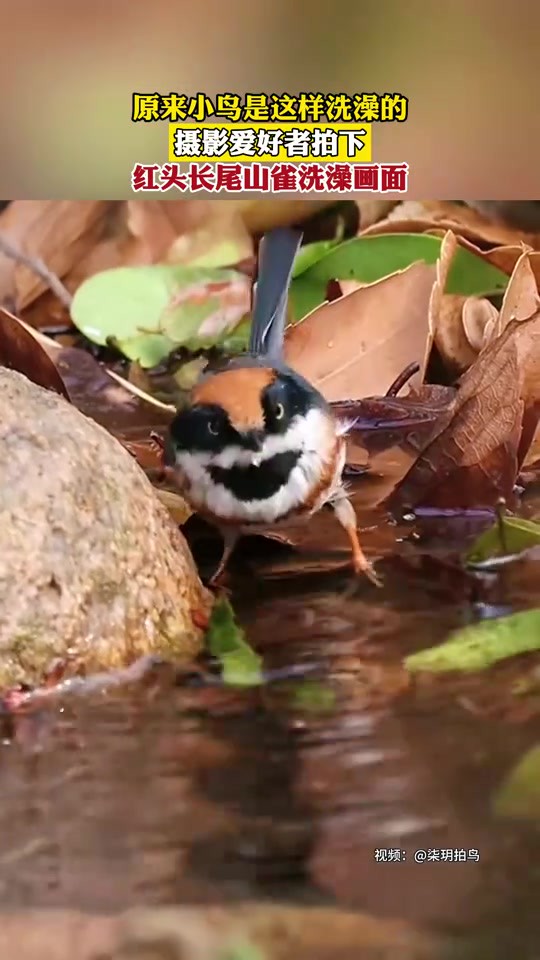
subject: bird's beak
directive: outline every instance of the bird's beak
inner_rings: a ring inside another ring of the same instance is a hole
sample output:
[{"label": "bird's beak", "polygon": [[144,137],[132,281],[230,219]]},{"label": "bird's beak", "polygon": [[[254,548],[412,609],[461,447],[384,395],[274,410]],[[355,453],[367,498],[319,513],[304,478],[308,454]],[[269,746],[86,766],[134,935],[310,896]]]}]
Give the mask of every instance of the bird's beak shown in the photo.
[{"label": "bird's beak", "polygon": [[246,438],[248,442],[249,449],[253,452],[251,459],[252,464],[255,466],[259,466],[262,458],[263,445],[264,441],[264,435],[261,431],[250,431]]}]

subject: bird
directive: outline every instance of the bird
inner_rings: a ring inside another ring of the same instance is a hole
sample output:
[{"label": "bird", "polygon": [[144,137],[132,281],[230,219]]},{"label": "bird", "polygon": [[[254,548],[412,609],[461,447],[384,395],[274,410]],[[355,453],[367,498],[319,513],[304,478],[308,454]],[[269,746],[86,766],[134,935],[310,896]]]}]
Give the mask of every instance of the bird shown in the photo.
[{"label": "bird", "polygon": [[288,295],[294,261],[302,240],[302,230],[280,226],[266,232],[259,243],[257,279],[253,290],[252,320],[247,351],[200,378],[183,407],[177,410],[168,428],[163,451],[164,463],[190,507],[220,531],[224,541],[221,559],[207,585],[216,586],[221,580],[240,536],[277,529],[313,517],[324,507],[331,508],[349,538],[354,572],[366,575],[377,587],[382,584],[359,544],[356,515],[342,477],[346,454],[346,435],[352,424],[337,418],[325,398],[308,380],[285,363],[284,348]]}]

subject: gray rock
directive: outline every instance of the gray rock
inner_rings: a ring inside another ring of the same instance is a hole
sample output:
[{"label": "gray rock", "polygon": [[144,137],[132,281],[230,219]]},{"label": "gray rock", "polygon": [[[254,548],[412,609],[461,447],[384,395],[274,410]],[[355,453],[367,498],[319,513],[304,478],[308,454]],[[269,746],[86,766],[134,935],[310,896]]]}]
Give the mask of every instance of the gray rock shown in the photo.
[{"label": "gray rock", "polygon": [[201,583],[186,542],[155,495],[152,486],[133,458],[108,432],[53,392],[44,390],[16,372],[0,368],[0,688],[20,681],[37,682],[56,657],[82,662],[89,671],[123,666],[148,653],[188,660],[200,649],[201,631],[193,622],[192,612],[208,613],[212,599]]}]

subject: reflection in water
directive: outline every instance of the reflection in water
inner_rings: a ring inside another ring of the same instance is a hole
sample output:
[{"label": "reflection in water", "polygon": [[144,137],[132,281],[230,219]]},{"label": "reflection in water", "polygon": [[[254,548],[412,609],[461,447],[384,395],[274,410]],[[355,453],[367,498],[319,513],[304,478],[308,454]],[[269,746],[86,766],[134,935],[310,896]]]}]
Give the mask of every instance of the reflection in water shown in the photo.
[{"label": "reflection in water", "polygon": [[[264,656],[266,668],[282,677],[293,667],[310,665],[336,693],[336,706],[329,713],[305,712],[294,706],[294,683],[281,680],[261,690],[238,694],[215,687],[179,686],[159,692],[136,688],[50,706],[48,714],[20,720],[17,740],[0,745],[0,895],[3,906],[62,906],[111,911],[132,905],[262,898],[339,904],[450,930],[498,931],[496,939],[537,934],[536,906],[540,892],[537,831],[527,826],[495,823],[488,812],[492,795],[503,776],[539,732],[537,723],[511,724],[488,706],[505,679],[505,667],[484,677],[410,686],[399,665],[406,652],[441,640],[464,619],[464,599],[423,575],[388,570],[386,590],[375,597],[367,585],[351,589],[349,577],[338,572],[311,579],[252,581],[237,609],[250,640]],[[479,850],[479,861],[414,863],[415,850]],[[375,850],[393,851],[392,861],[376,862]]]}]

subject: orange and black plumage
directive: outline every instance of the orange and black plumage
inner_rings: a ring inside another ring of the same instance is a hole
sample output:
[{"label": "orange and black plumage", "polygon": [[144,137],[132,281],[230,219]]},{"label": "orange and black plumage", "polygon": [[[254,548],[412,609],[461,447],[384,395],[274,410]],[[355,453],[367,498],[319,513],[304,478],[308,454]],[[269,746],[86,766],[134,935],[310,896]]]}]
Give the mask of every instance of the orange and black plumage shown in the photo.
[{"label": "orange and black plumage", "polygon": [[229,363],[224,369],[202,378],[192,391],[188,405],[173,418],[166,444],[166,461],[175,472],[184,495],[194,509],[213,522],[223,533],[225,545],[223,558],[211,581],[219,579],[239,536],[245,532],[310,517],[325,505],[331,507],[350,538],[354,569],[378,581],[359,544],[355,514],[342,483],[345,449],[344,430],[320,392],[282,360],[287,299],[293,263],[302,237],[297,230],[280,228],[270,231],[261,242],[250,340],[247,353]]}]

